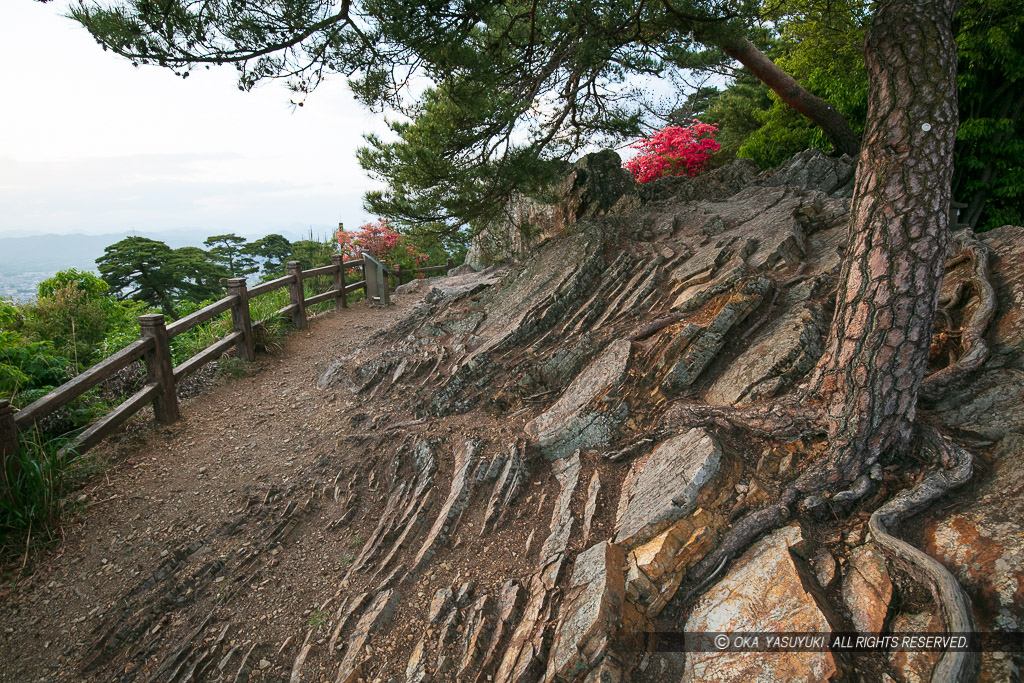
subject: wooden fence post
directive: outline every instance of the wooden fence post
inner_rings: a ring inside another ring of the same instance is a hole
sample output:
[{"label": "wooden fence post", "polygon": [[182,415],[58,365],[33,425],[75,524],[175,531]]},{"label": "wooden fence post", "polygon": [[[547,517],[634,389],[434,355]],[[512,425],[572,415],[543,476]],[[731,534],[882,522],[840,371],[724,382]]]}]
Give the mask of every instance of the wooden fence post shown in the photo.
[{"label": "wooden fence post", "polygon": [[20,463],[9,465],[8,459],[16,454],[19,447],[17,435],[17,428],[9,400],[0,398],[0,495],[4,495],[4,490],[11,480],[15,480],[20,474]]},{"label": "wooden fence post", "polygon": [[450,270],[454,267],[454,263],[452,258],[448,257],[446,260],[446,267],[445,272],[446,276],[448,275]]},{"label": "wooden fence post", "polygon": [[157,421],[163,424],[173,423],[181,417],[176,395],[173,367],[170,351],[168,334],[162,314],[147,314],[139,317],[141,337],[151,337],[154,341],[154,347],[144,355],[147,372],[147,382],[157,384],[159,389],[153,400],[154,413]]},{"label": "wooden fence post", "polygon": [[0,399],[0,465],[4,464],[5,457],[15,454],[18,447],[17,432],[17,427],[14,420],[13,409],[8,399]]},{"label": "wooden fence post", "polygon": [[343,264],[344,260],[344,256],[340,254],[332,254],[331,259],[335,269],[332,274],[333,276],[333,283],[334,289],[338,291],[335,301],[335,310],[339,307],[343,308],[347,308],[347,296],[345,292],[345,276]]},{"label": "wooden fence post", "polygon": [[252,328],[247,286],[245,278],[232,278],[227,280],[227,291],[229,296],[237,296],[238,300],[232,307],[231,312],[234,331],[241,332],[242,336],[236,346],[236,355],[250,362],[255,362],[254,339]]},{"label": "wooden fence post", "polygon": [[382,305],[386,306],[390,305],[390,283],[389,276],[382,265],[378,263],[375,268],[379,279],[379,297],[380,295]]},{"label": "wooden fence post", "polygon": [[295,276],[295,281],[289,284],[290,304],[297,306],[292,315],[292,320],[293,324],[296,329],[305,329],[307,325],[305,306],[301,263],[297,261],[289,261],[287,264],[287,274]]}]

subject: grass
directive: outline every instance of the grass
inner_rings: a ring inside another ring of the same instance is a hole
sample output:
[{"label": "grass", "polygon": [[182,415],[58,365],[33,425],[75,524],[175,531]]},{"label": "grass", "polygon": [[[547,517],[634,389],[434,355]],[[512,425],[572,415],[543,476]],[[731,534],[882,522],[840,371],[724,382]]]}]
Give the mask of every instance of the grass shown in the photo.
[{"label": "grass", "polygon": [[55,538],[57,525],[66,505],[64,497],[72,482],[71,462],[76,455],[70,451],[61,451],[61,442],[44,440],[35,430],[22,434],[19,450],[4,463],[3,477],[0,481],[0,551],[5,555],[47,543]]},{"label": "grass", "polygon": [[330,614],[327,610],[315,609],[309,616],[307,620],[307,626],[311,628],[317,628],[323,625],[328,621]]}]

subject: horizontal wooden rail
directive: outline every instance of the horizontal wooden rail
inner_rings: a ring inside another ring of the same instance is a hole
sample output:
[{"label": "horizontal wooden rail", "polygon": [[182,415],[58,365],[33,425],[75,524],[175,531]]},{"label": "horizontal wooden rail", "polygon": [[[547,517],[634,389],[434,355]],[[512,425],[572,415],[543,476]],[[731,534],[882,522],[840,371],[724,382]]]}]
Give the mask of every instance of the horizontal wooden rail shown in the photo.
[{"label": "horizontal wooden rail", "polygon": [[220,314],[231,309],[238,301],[238,296],[228,296],[201,309],[185,317],[179,319],[166,326],[167,332],[170,338],[172,338],[210,320]]},{"label": "horizontal wooden rail", "polygon": [[22,430],[30,427],[36,422],[97,385],[140,358],[153,347],[153,339],[145,338],[133,342],[96,365],[83,372],[46,395],[14,414],[14,421],[18,428]]},{"label": "horizontal wooden rail", "polygon": [[331,264],[307,270],[303,270],[302,273],[303,278],[332,274],[337,267],[335,264]]},{"label": "horizontal wooden rail", "polygon": [[91,425],[74,439],[70,444],[61,450],[65,454],[69,451],[79,454],[83,453],[98,443],[153,399],[160,389],[156,382],[147,384],[140,390],[105,416]]},{"label": "horizontal wooden rail", "polygon": [[249,298],[252,298],[261,294],[276,290],[289,284],[294,281],[294,276],[288,275],[279,278],[261,283],[253,287],[248,289]]},{"label": "horizontal wooden rail", "polygon": [[337,298],[338,294],[337,290],[332,289],[322,293],[309,297],[305,299],[305,304],[309,306],[329,300]]},{"label": "horizontal wooden rail", "polygon": [[405,269],[397,268],[392,274],[397,278],[398,284],[402,284],[402,277],[410,274],[414,277],[420,274],[426,274],[443,272],[447,275],[454,266],[454,262],[451,258],[447,258],[444,265],[422,267],[410,269]]},{"label": "horizontal wooden rail", "polygon": [[173,370],[173,376],[176,383],[186,376],[196,371],[209,362],[218,359],[232,347],[242,335],[242,332],[235,331],[209,346],[204,350],[177,366]]},{"label": "horizontal wooden rail", "polygon": [[[290,303],[276,312],[274,316],[290,316],[294,327],[302,329],[306,322],[306,306],[334,300],[336,308],[347,307],[347,295],[360,289],[366,291],[368,299],[389,303],[388,275],[398,277],[402,271],[392,270],[369,255],[347,262],[335,253],[330,264],[304,271],[296,260],[287,264],[288,275],[247,288],[244,278],[228,279],[228,296],[165,326],[162,314],[147,314],[139,317],[141,337],[21,410],[13,411],[9,400],[0,399],[0,467],[18,448],[18,432],[26,430],[56,410],[140,359],[145,361],[147,379],[143,387],[105,416],[88,427],[63,449],[65,453],[81,454],[93,447],[148,403],[152,403],[157,422],[171,423],[180,418],[175,386],[185,377],[234,348],[239,357],[253,359],[253,330],[266,326],[266,320],[252,322],[249,304],[254,297],[288,287]],[[222,314],[231,310],[232,332],[174,368],[171,362],[170,340]],[[303,289],[303,279],[331,274],[333,281],[331,289],[306,298]],[[345,271],[358,267],[363,268],[363,280],[345,285]],[[447,265],[423,269],[419,272],[437,272],[452,267],[450,258]]]}]

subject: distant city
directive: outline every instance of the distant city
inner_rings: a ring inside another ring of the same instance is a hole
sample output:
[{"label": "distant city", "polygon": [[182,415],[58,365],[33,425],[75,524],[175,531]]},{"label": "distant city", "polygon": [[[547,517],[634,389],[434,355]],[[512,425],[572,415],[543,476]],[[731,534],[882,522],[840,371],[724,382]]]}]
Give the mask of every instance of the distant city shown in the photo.
[{"label": "distant city", "polygon": [[35,297],[38,284],[44,280],[54,275],[57,271],[36,271],[10,275],[0,275],[0,299],[11,299],[19,303],[27,301]]}]

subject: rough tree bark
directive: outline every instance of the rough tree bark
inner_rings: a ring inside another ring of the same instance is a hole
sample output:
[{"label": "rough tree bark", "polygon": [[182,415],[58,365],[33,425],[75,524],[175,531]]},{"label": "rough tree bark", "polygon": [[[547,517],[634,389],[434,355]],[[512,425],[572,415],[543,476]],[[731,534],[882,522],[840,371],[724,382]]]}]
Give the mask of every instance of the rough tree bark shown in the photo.
[{"label": "rough tree bark", "polygon": [[[701,406],[679,406],[676,424],[726,424],[760,433],[824,433],[828,439],[827,453],[786,488],[779,500],[737,522],[716,550],[704,557],[689,577],[691,599],[704,587],[705,579],[745,548],[754,537],[785,521],[798,501],[803,509],[813,508],[827,498],[853,500],[865,493],[865,471],[884,454],[897,458],[911,447],[916,430],[920,432],[920,445],[935,455],[941,469],[879,509],[871,520],[879,542],[911,574],[932,588],[949,629],[974,630],[968,600],[950,574],[938,563],[889,535],[888,528],[970,478],[971,455],[929,428],[915,430],[916,405],[929,360],[929,348],[947,254],[949,208],[955,134],[958,123],[956,96],[957,54],[950,24],[962,0],[885,0],[879,4],[868,33],[865,49],[869,81],[869,105],[852,206],[847,254],[840,276],[835,314],[824,352],[798,393],[781,401],[738,410]],[[972,654],[946,656],[941,668],[946,680],[970,680],[974,665]]]},{"label": "rough tree bark", "polygon": [[915,2],[884,2],[879,5],[866,41],[865,53],[870,85],[868,114],[851,210],[850,236],[837,294],[837,307],[824,353],[807,383],[812,396],[822,400],[831,449],[844,455],[828,475],[830,484],[849,479],[888,449],[904,450],[910,443],[919,388],[926,372],[931,336],[947,254],[950,189],[958,115],[956,103],[956,48],[950,26],[960,0],[919,0]]}]

